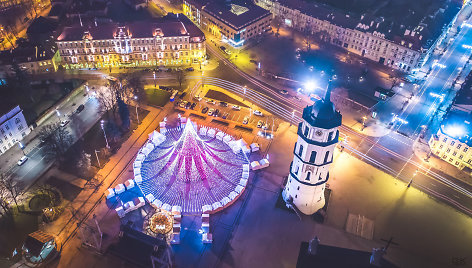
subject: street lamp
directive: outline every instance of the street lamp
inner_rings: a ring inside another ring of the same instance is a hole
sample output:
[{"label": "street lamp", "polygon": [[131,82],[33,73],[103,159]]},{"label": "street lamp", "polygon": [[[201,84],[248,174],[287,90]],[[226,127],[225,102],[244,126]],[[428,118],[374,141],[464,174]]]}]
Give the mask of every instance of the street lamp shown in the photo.
[{"label": "street lamp", "polygon": [[363,120],[362,125],[362,127],[361,131],[363,131],[365,127],[365,123],[367,119],[367,116],[363,116],[362,118]]},{"label": "street lamp", "polygon": [[290,123],[290,126],[292,126],[292,123],[294,119],[295,114],[295,110],[293,110],[292,113],[292,119]]},{"label": "street lamp", "polygon": [[25,152],[24,151],[25,146],[20,142],[18,143],[20,148],[25,156],[26,156]]},{"label": "street lamp", "polygon": [[245,100],[246,90],[247,90],[247,86],[245,85],[243,88],[244,93],[243,102]]},{"label": "street lamp", "polygon": [[154,70],[153,72],[154,86],[156,89],[156,73]]},{"label": "street lamp", "polygon": [[413,175],[407,186],[408,189],[411,185],[413,181],[413,178],[417,175],[418,171],[418,170],[417,168]]},{"label": "street lamp", "polygon": [[201,74],[202,78],[202,91],[204,87],[204,72],[202,69],[202,76]]},{"label": "street lamp", "polygon": [[101,167],[98,155],[97,153],[101,151],[94,150],[97,160],[99,168],[101,168]]},{"label": "street lamp", "polygon": [[104,125],[104,120],[101,120],[101,127],[103,131],[105,140],[106,142],[106,147],[109,148],[111,147],[109,146],[105,130]]},{"label": "street lamp", "polygon": [[136,106],[134,107],[136,107],[136,111],[137,123],[139,124],[138,108],[138,104],[137,99],[138,101],[138,96],[135,95],[134,98],[136,102]]}]

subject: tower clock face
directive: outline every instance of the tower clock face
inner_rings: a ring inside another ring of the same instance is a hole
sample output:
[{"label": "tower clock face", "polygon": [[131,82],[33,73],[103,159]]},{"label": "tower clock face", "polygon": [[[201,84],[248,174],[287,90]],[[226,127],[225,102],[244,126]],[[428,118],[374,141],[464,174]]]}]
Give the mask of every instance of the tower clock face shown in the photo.
[{"label": "tower clock face", "polygon": [[314,133],[318,136],[322,136],[322,131],[318,130]]}]

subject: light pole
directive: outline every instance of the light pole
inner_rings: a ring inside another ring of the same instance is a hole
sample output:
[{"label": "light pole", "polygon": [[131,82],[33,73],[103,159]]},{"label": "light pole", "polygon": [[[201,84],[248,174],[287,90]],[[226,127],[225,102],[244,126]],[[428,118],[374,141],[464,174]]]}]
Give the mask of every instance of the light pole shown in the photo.
[{"label": "light pole", "polygon": [[247,90],[247,86],[245,85],[243,89],[244,93],[243,98],[243,102],[245,100],[246,90]]},{"label": "light pole", "polygon": [[100,151],[94,150],[97,160],[99,168],[101,168],[101,166],[98,155],[97,153]]},{"label": "light pole", "polygon": [[295,114],[295,110],[293,110],[292,114],[292,118],[290,124],[291,127],[292,125],[292,123],[294,119]]},{"label": "light pole", "polygon": [[363,131],[365,127],[365,123],[367,119],[367,116],[363,116],[362,118],[363,120],[362,125],[362,127],[361,131]]},{"label": "light pole", "polygon": [[154,70],[153,72],[154,86],[156,89],[156,73]]},{"label": "light pole", "polygon": [[135,108],[136,106],[136,111],[137,123],[139,124],[138,108],[138,101],[137,103],[138,98],[135,94],[134,98],[136,103],[136,104]]},{"label": "light pole", "polygon": [[25,152],[24,151],[25,146],[20,142],[18,143],[20,148],[25,156],[26,156]]},{"label": "light pole", "polygon": [[103,131],[105,140],[106,142],[106,147],[109,148],[110,148],[108,142],[104,126],[104,120],[101,120],[101,127]]},{"label": "light pole", "polygon": [[202,91],[204,87],[204,72],[202,69]]},{"label": "light pole", "polygon": [[418,170],[417,168],[413,175],[407,186],[408,189],[411,185],[413,181],[413,178],[417,175],[418,171]]}]

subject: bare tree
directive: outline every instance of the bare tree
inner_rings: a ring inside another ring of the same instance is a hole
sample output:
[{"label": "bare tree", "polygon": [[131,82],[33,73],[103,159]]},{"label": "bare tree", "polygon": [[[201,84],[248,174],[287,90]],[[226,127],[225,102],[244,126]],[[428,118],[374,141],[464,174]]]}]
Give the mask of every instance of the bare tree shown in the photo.
[{"label": "bare tree", "polygon": [[44,126],[39,132],[39,140],[43,143],[47,153],[48,154],[60,159],[71,145],[73,142],[72,137],[66,128],[62,128],[57,124],[52,124]]},{"label": "bare tree", "polygon": [[279,16],[275,16],[272,22],[273,22],[273,24],[276,30],[276,36],[280,35],[279,34],[280,28],[281,27],[283,22],[281,17]]},{"label": "bare tree", "polygon": [[18,197],[22,194],[23,186],[21,182],[19,182],[15,181],[13,176],[7,176],[3,174],[0,174],[0,187],[4,189],[9,195],[13,200],[16,206],[18,206]]},{"label": "bare tree", "polygon": [[8,197],[8,192],[5,188],[1,187],[0,188],[0,205],[1,209],[0,210],[0,214],[4,216],[5,215],[11,215],[10,204],[9,206]]},{"label": "bare tree", "polygon": [[102,112],[105,112],[112,111],[114,114],[117,108],[117,101],[121,93],[122,83],[118,81],[109,81],[107,86],[101,90],[97,93],[97,98],[100,104],[100,106],[102,110]]},{"label": "bare tree", "polygon": [[182,90],[182,85],[185,81],[186,77],[186,73],[182,70],[180,69],[176,71],[176,79],[179,84],[179,89]]}]

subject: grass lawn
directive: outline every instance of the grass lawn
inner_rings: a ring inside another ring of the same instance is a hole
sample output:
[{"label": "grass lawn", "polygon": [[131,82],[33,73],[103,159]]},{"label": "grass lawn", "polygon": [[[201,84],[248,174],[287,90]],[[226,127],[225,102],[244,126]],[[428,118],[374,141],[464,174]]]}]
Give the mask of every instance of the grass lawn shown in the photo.
[{"label": "grass lawn", "polygon": [[247,107],[246,105],[241,102],[236,100],[222,92],[209,89],[207,93],[206,92],[205,98],[213,99],[215,100],[227,102],[229,104],[238,105],[242,107]]},{"label": "grass lawn", "polygon": [[157,106],[162,107],[169,102],[169,99],[171,95],[171,93],[167,91],[158,89],[154,90],[155,89],[146,89],[146,95],[148,104],[152,106]]}]

